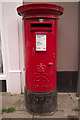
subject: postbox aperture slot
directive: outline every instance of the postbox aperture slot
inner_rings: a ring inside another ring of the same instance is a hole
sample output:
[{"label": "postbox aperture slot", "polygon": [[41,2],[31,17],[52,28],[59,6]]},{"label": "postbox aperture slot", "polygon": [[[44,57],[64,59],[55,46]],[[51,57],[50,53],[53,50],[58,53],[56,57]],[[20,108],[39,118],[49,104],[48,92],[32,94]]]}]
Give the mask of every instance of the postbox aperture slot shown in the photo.
[{"label": "postbox aperture slot", "polygon": [[52,24],[50,23],[31,23],[30,27],[30,31],[47,31],[51,32],[52,30]]},{"label": "postbox aperture slot", "polygon": [[41,24],[38,23],[36,24],[31,24],[31,27],[52,27],[52,24],[43,24],[39,23]]},{"label": "postbox aperture slot", "polygon": [[46,34],[36,34],[36,51],[46,51]]}]

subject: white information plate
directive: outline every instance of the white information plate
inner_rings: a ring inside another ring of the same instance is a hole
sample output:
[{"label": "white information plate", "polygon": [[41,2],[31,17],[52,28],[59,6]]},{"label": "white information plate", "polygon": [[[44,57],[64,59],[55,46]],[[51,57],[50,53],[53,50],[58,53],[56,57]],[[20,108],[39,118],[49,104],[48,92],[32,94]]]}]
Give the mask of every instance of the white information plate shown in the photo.
[{"label": "white information plate", "polygon": [[46,51],[46,34],[36,34],[36,51]]}]

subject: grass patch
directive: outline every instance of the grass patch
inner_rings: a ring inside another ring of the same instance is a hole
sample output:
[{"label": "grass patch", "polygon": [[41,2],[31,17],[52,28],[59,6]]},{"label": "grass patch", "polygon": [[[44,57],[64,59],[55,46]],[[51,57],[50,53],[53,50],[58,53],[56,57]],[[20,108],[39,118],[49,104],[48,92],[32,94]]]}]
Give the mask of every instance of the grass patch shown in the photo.
[{"label": "grass patch", "polygon": [[80,109],[79,108],[75,108],[75,109],[72,110],[77,112],[78,111],[80,111]]},{"label": "grass patch", "polygon": [[15,111],[15,108],[7,108],[9,109],[3,108],[2,110],[2,114],[5,113],[11,113]]},{"label": "grass patch", "polygon": [[60,104],[57,105],[60,106]]}]

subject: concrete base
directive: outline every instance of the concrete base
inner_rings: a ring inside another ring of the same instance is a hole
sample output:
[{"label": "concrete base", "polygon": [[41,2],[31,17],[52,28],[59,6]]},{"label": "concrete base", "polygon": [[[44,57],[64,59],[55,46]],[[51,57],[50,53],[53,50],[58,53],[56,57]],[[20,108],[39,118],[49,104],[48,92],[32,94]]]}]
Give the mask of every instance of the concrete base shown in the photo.
[{"label": "concrete base", "polygon": [[34,113],[43,114],[55,111],[57,106],[57,91],[52,92],[54,91],[44,93],[32,92],[29,91],[25,89],[25,99],[26,107],[29,111]]}]

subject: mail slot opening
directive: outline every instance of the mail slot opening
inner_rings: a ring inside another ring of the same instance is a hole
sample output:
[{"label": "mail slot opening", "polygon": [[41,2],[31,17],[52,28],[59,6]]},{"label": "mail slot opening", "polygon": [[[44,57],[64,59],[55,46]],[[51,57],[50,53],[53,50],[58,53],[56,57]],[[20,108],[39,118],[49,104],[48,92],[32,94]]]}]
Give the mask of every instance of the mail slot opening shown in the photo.
[{"label": "mail slot opening", "polygon": [[31,27],[52,27],[52,24],[31,24]]},{"label": "mail slot opening", "polygon": [[51,32],[52,30],[52,24],[49,24],[43,23],[44,24],[40,23],[33,23],[35,24],[31,23],[31,26],[30,31],[46,31]]}]

